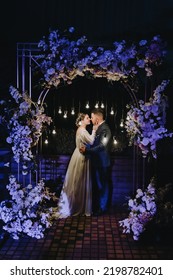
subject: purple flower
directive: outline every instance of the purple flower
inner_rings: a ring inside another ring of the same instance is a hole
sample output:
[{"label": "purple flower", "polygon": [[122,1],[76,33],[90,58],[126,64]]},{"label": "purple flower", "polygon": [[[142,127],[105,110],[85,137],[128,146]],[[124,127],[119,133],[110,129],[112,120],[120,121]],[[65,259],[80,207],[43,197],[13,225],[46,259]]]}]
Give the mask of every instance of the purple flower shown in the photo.
[{"label": "purple flower", "polygon": [[69,30],[70,33],[72,33],[76,30],[75,29],[74,27],[70,27]]},{"label": "purple flower", "polygon": [[147,40],[142,40],[139,42],[139,46],[143,46],[147,44]]}]

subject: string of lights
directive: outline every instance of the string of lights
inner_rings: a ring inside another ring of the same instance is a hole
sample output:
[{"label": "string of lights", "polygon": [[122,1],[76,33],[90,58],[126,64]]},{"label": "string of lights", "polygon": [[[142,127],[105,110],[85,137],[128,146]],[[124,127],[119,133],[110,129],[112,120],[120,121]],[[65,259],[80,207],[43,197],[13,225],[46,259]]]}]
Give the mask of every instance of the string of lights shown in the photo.
[{"label": "string of lights", "polygon": [[[92,103],[88,100],[82,104],[79,101],[77,107],[74,103],[73,99],[72,106],[67,109],[67,105],[59,105],[58,108],[54,109],[53,123],[50,130],[48,134],[47,130],[43,138],[43,142],[46,146],[52,142],[50,140],[49,142],[49,137],[51,134],[54,138],[55,137],[57,133],[57,129],[54,120],[58,117],[62,118],[62,119],[71,121],[72,116],[77,117],[77,115],[80,111],[81,107],[86,109],[86,111],[91,108],[95,107],[96,108],[100,108],[104,109],[108,117],[110,117],[111,122],[114,123],[113,136],[113,145],[116,146],[121,142],[120,138],[118,135],[119,132],[122,133],[125,131],[125,117],[123,105],[123,101],[122,103],[122,107],[120,107],[119,111],[119,118],[117,118],[117,108],[116,104],[109,104],[109,108],[107,105],[107,101],[104,102],[103,100],[99,101],[98,99],[95,103],[94,107]],[[90,113],[88,110],[88,114]]]},{"label": "string of lights", "polygon": [[[58,114],[63,116],[63,118],[67,118],[71,116],[72,115],[76,115],[80,111],[79,108],[77,108],[73,105],[68,111],[66,107],[62,108],[64,107],[61,105],[59,105],[58,108],[57,112]],[[103,101],[100,102],[98,101],[97,100],[94,106],[96,108],[100,108],[105,109],[106,107],[106,106]],[[115,110],[114,106],[111,106],[109,113],[109,114],[113,116],[115,114]],[[85,107],[83,106],[85,109],[90,109],[91,105],[90,107],[90,103],[88,100],[85,105]]]}]

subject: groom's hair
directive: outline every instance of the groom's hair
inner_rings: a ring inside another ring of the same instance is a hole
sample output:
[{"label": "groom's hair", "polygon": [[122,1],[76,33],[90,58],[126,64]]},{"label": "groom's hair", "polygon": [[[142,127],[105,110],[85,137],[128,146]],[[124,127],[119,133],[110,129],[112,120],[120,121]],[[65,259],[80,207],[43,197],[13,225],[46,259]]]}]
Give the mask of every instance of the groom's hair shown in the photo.
[{"label": "groom's hair", "polygon": [[90,112],[96,115],[101,116],[104,120],[105,118],[105,113],[103,109],[101,108],[95,108]]}]

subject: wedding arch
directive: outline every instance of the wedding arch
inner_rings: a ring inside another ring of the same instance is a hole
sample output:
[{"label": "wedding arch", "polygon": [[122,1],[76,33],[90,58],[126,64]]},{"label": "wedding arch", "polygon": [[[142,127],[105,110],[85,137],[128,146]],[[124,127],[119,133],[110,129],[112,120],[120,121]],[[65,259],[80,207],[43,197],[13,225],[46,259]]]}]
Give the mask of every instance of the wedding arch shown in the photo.
[{"label": "wedding arch", "polygon": [[[30,138],[28,146],[27,156],[30,161],[33,156],[30,148],[36,144],[42,134],[43,123],[50,124],[51,120],[45,116],[43,106],[45,99],[51,88],[57,88],[57,93],[60,86],[72,84],[77,77],[98,78],[105,78],[109,83],[117,82],[121,83],[131,98],[131,104],[129,104],[125,126],[129,139],[129,146],[134,144],[134,161],[140,149],[144,158],[148,156],[157,157],[156,150],[156,142],[164,137],[171,136],[165,127],[166,121],[165,115],[167,103],[164,93],[170,80],[162,80],[159,85],[152,85],[153,91],[149,90],[149,97],[145,90],[143,101],[139,99],[139,78],[147,79],[151,81],[164,61],[166,54],[166,44],[159,35],[155,36],[150,40],[140,40],[138,43],[122,41],[119,42],[115,41],[109,49],[102,46],[95,46],[89,45],[85,36],[78,38],[75,34],[75,28],[71,27],[63,32],[56,30],[51,31],[37,43],[17,43],[17,88],[11,87],[11,91],[12,97],[15,94],[23,96],[23,102],[28,102],[29,111],[34,104],[38,132],[36,132],[36,125],[33,120],[34,116],[30,113],[30,122],[34,126],[30,128]],[[32,79],[35,74],[37,83],[40,84],[41,92],[36,98],[33,90]],[[17,89],[20,89],[21,93],[17,93]],[[25,97],[27,91],[29,98]],[[27,173],[25,168],[23,173]]]},{"label": "wedding arch", "polygon": [[[56,30],[50,31],[47,37],[43,37],[38,44],[34,43],[17,43],[17,88],[20,88],[23,93],[26,89],[26,82],[27,80],[30,97],[32,93],[32,72],[37,71],[42,72],[43,76],[40,82],[43,89],[38,99],[40,101],[45,98],[45,96],[50,88],[53,87],[58,88],[59,85],[66,84],[71,84],[76,77],[82,76],[96,78],[106,78],[109,82],[118,81],[122,83],[131,95],[132,101],[138,103],[136,95],[138,89],[137,86],[137,76],[142,75],[148,77],[152,77],[157,67],[161,65],[166,55],[165,44],[162,40],[159,35],[153,37],[150,41],[142,40],[136,44],[128,42],[124,40],[119,42],[115,41],[109,49],[106,49],[102,46],[90,46],[87,42],[87,38],[84,36],[76,39],[74,29],[75,28],[71,27],[63,32]],[[28,77],[25,76],[27,72]]]},{"label": "wedding arch", "polygon": [[[172,137],[172,133],[169,134],[165,126],[166,122],[165,116],[167,104],[166,96],[164,94],[170,80],[162,80],[147,97],[146,91],[143,100],[139,99],[138,94],[139,89],[138,78],[142,76],[150,80],[157,72],[158,67],[162,65],[166,54],[165,48],[166,46],[159,35],[153,37],[150,41],[146,40],[142,40],[138,43],[131,43],[124,40],[120,42],[114,42],[111,49],[106,49],[102,46],[90,46],[87,42],[86,36],[76,39],[73,26],[63,32],[56,30],[52,31],[37,44],[33,43],[17,43],[17,83],[16,87],[10,86],[10,93],[17,105],[8,116],[7,124],[10,134],[7,141],[12,147],[14,159],[18,164],[22,162],[22,176],[29,175],[33,168],[33,158],[32,149],[38,142],[41,135],[44,124],[50,124],[51,120],[44,112],[43,104],[45,99],[51,88],[58,88],[62,85],[70,85],[76,77],[106,78],[108,82],[120,82],[125,88],[130,96],[132,101],[129,105],[126,122],[126,129],[129,136],[129,144],[134,145],[136,153],[139,148],[144,158],[150,155],[155,158],[157,157],[156,150],[156,142],[165,137]],[[11,220],[5,229],[13,234],[14,238],[18,238],[21,228],[18,228],[21,218],[23,222],[24,232],[31,236],[39,238],[43,236],[44,229],[50,226],[50,221],[53,214],[53,209],[48,213],[48,209],[41,211],[46,199],[52,199],[51,194],[48,198],[44,190],[44,183],[41,177],[39,183],[37,178],[36,186],[33,189],[30,183],[26,188],[29,213],[28,219],[22,217],[23,206],[19,209],[16,205],[16,201],[10,204],[15,207],[11,210],[21,212],[21,217],[16,221],[16,227],[14,233]],[[15,200],[17,196],[15,193],[18,192],[18,199],[22,199],[23,188],[17,182],[14,176],[11,174],[9,184],[7,187]],[[31,189],[37,194],[36,199],[41,196],[41,203],[38,207],[39,219],[41,222],[41,229],[39,223],[31,222],[33,216],[33,205],[31,199],[32,194]],[[34,101],[32,82],[33,74],[39,74],[39,78],[38,82],[42,89],[37,99]],[[4,201],[2,206],[7,216],[8,209]],[[35,228],[39,230],[34,234]]]},{"label": "wedding arch", "polygon": [[165,112],[167,104],[164,93],[170,80],[161,80],[159,85],[153,85],[152,93],[149,88],[149,97],[144,89],[143,100],[139,100],[139,78],[147,79],[151,80],[157,73],[158,69],[162,64],[166,55],[166,44],[159,35],[155,36],[150,40],[140,40],[138,43],[122,41],[113,43],[110,49],[106,49],[102,46],[90,46],[87,42],[87,38],[84,36],[77,38],[74,28],[70,28],[62,32],[58,30],[51,31],[40,40],[38,44],[33,43],[29,44],[18,44],[17,49],[17,88],[21,88],[22,92],[26,92],[26,82],[28,86],[30,99],[32,99],[32,77],[33,73],[40,73],[38,82],[42,90],[38,97],[36,102],[39,106],[43,105],[45,99],[51,88],[58,88],[63,85],[70,85],[78,77],[106,78],[108,82],[118,82],[122,84],[131,98],[132,103],[128,105],[128,110],[126,124],[126,130],[129,137],[129,145],[135,144],[141,151],[144,158],[149,154],[153,157],[157,157],[156,152],[156,141],[169,135],[165,126],[166,121],[165,116]]}]

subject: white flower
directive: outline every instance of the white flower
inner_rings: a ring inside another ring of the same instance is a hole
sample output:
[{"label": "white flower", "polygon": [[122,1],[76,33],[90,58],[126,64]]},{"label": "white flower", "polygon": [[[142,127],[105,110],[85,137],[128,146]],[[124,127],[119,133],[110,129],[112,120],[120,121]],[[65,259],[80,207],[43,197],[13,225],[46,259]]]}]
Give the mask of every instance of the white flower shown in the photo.
[{"label": "white flower", "polygon": [[143,191],[141,189],[137,189],[136,199],[137,198],[138,198],[142,196],[143,196]]},{"label": "white flower", "polygon": [[141,142],[142,145],[147,146],[149,143],[150,142],[148,138],[143,138],[143,140]]},{"label": "white flower", "polygon": [[22,234],[26,234],[29,236],[37,238],[42,238],[46,229],[52,225],[52,221],[57,211],[57,207],[53,208],[46,208],[46,202],[51,199],[55,198],[54,194],[50,193],[45,186],[43,179],[35,186],[33,186],[30,184],[23,188],[21,184],[18,184],[15,177],[12,174],[9,178],[9,183],[6,187],[9,191],[12,199],[8,201],[2,201],[0,204],[0,218],[5,224],[2,229],[6,230],[14,239],[18,239]]},{"label": "white flower", "polygon": [[119,225],[123,228],[123,232],[126,233],[130,233],[132,232],[134,240],[138,240],[140,235],[145,229],[146,224],[153,218],[156,212],[157,208],[156,209],[155,194],[155,187],[153,183],[151,182],[148,186],[146,190],[147,191],[141,191],[143,190],[139,189],[136,191],[136,195],[134,199],[129,199],[128,204],[130,211],[129,216],[123,220],[119,221]]},{"label": "white flower", "polygon": [[129,145],[133,144],[138,145],[141,150],[143,157],[145,157],[149,154],[156,158],[157,158],[156,149],[156,144],[158,140],[167,137],[172,137],[173,133],[169,133],[165,127],[166,117],[166,111],[167,103],[165,97],[162,93],[169,82],[169,80],[167,81],[163,80],[161,84],[155,90],[153,94],[153,98],[150,98],[149,102],[145,102],[142,100],[139,101],[139,108],[132,105],[127,107],[131,107],[127,113],[127,116],[125,125],[129,139]]},{"label": "white flower", "polygon": [[134,202],[131,198],[128,203],[128,204],[131,208],[132,206],[133,208]]},{"label": "white flower", "polygon": [[23,167],[22,174],[27,176],[28,172],[28,168],[29,164],[34,157],[32,153],[32,147],[36,145],[38,142],[43,130],[43,124],[47,124],[50,125],[52,119],[44,114],[44,109],[40,104],[40,108],[37,103],[34,103],[26,93],[20,94],[15,88],[11,86],[9,90],[11,95],[14,99],[18,105],[18,109],[14,108],[13,110],[13,114],[10,120],[6,119],[7,126],[9,130],[9,135],[6,140],[12,147],[13,156],[14,160],[18,163],[23,162]]}]

